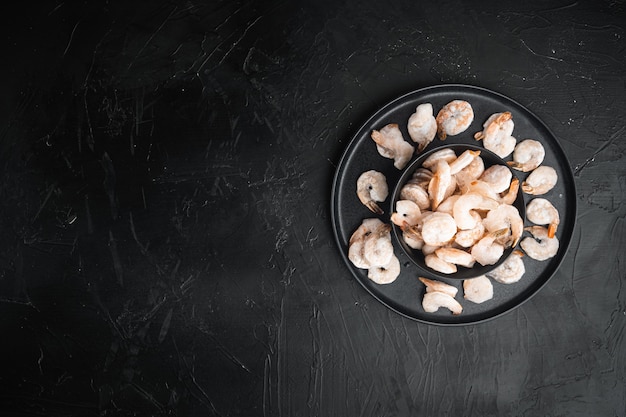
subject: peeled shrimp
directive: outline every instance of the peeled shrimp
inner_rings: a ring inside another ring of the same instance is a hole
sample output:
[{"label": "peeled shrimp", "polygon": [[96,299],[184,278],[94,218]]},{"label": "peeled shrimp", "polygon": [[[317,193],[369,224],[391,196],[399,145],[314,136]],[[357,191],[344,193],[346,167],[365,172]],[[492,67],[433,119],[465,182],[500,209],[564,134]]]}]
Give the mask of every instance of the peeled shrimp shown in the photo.
[{"label": "peeled shrimp", "polygon": [[437,280],[432,280],[424,277],[417,277],[426,287],[426,292],[441,292],[449,295],[454,298],[459,290],[455,287]]},{"label": "peeled shrimp", "polygon": [[426,266],[436,271],[446,274],[452,274],[457,272],[457,268],[456,265],[445,261],[438,257],[435,253],[431,253],[424,257]]},{"label": "peeled shrimp", "polygon": [[553,168],[548,166],[542,165],[533,170],[522,184],[522,189],[525,193],[533,195],[541,195],[546,193],[552,189],[556,184],[558,180],[558,176],[556,170]]},{"label": "peeled shrimp", "polygon": [[471,150],[469,149],[465,151],[458,157],[453,161],[449,163],[451,175],[455,175],[463,169],[470,165],[473,160],[480,155],[480,150]]},{"label": "peeled shrimp", "polygon": [[393,246],[390,235],[391,225],[383,223],[376,227],[376,229],[366,236],[363,245],[363,257],[369,262],[371,266],[383,266],[389,263],[393,255]]},{"label": "peeled shrimp", "polygon": [[483,125],[483,131],[477,133],[473,136],[477,140],[483,140],[483,146],[487,149],[493,152],[503,159],[512,153],[516,144],[516,140],[512,135],[514,127],[510,112],[492,114]]},{"label": "peeled shrimp", "polygon": [[421,210],[425,210],[430,208],[430,198],[427,190],[426,190],[419,185],[414,183],[408,183],[402,187],[400,194],[400,199],[404,200],[408,200],[412,201],[418,205]]},{"label": "peeled shrimp", "polygon": [[553,238],[560,222],[559,211],[553,206],[551,202],[543,198],[535,198],[527,204],[526,215],[529,221],[538,225],[548,225],[548,237]]},{"label": "peeled shrimp", "polygon": [[411,178],[407,183],[415,184],[418,185],[424,189],[427,190],[429,184],[433,176],[433,172],[428,169],[423,167],[419,167],[421,168],[416,169]]},{"label": "peeled shrimp", "polygon": [[483,265],[483,266],[495,264],[501,257],[504,251],[504,246],[500,244],[496,241],[499,237],[508,232],[507,229],[502,229],[494,232],[488,233],[472,247],[471,254],[479,264]]},{"label": "peeled shrimp", "polygon": [[459,229],[464,230],[473,229],[476,225],[476,219],[472,216],[470,212],[475,209],[484,210],[492,210],[498,207],[498,202],[475,193],[469,193],[463,195],[455,202],[453,210],[453,217]]},{"label": "peeled shrimp", "polygon": [[369,268],[368,274],[368,278],[374,282],[378,284],[388,284],[394,282],[400,273],[400,265],[399,260],[394,254],[386,265],[380,266],[376,266]]},{"label": "peeled shrimp", "polygon": [[403,232],[403,239],[406,244],[411,248],[414,249],[419,250],[423,249],[424,245],[424,244],[423,240],[419,237],[411,233],[407,233]]},{"label": "peeled shrimp", "polygon": [[379,131],[373,130],[371,136],[376,144],[379,154],[385,158],[394,159],[394,166],[398,169],[403,169],[411,158],[413,154],[414,150],[413,146],[404,140],[403,136],[397,124],[388,124]]},{"label": "peeled shrimp", "polygon": [[530,232],[533,237],[526,237],[520,242],[521,248],[525,251],[527,255],[536,260],[541,261],[551,258],[558,252],[559,246],[559,242],[556,236],[550,238],[548,235],[548,229],[541,226],[532,226],[525,229]]},{"label": "peeled shrimp", "polygon": [[461,133],[467,129],[471,124],[474,118],[474,113],[471,105],[467,101],[459,100],[453,100],[444,106],[438,113],[436,118],[437,124],[437,134],[441,140],[445,140],[448,135],[453,136]]},{"label": "peeled shrimp", "polygon": [[350,238],[349,243],[348,258],[357,268],[366,269],[370,268],[371,264],[365,257],[363,252],[365,239],[380,226],[384,223],[376,218],[363,219],[361,226],[357,228]]},{"label": "peeled shrimp", "polygon": [[439,204],[436,211],[439,212],[447,213],[448,214],[453,215],[453,210],[454,204],[460,196],[460,195],[455,194],[448,197],[443,201]]},{"label": "peeled shrimp", "polygon": [[471,279],[467,279],[463,281],[464,298],[471,302],[479,304],[489,300],[493,298],[493,286],[490,280],[484,275],[482,275]]},{"label": "peeled shrimp", "polygon": [[456,153],[450,148],[444,148],[434,152],[427,157],[422,164],[422,168],[423,167],[427,169],[432,169],[436,166],[438,162],[442,160],[448,163],[448,164],[457,159]]},{"label": "peeled shrimp", "polygon": [[451,170],[449,164],[443,160],[439,160],[435,168],[435,172],[432,179],[429,184],[428,191],[431,201],[431,209],[436,210],[439,204],[443,201],[451,186],[452,182]]},{"label": "peeled shrimp", "polygon": [[457,226],[455,220],[450,214],[435,212],[425,218],[422,225],[421,236],[426,244],[434,246],[441,246],[453,239],[457,231]]},{"label": "peeled shrimp", "polygon": [[482,220],[481,216],[476,212],[472,210],[469,214],[475,219],[476,225],[474,228],[465,230],[459,230],[455,236],[455,243],[462,247],[468,248],[472,246],[479,240],[484,236],[485,230]]},{"label": "peeled shrimp", "polygon": [[503,192],[509,189],[510,184],[512,179],[512,173],[510,169],[503,165],[492,165],[491,167],[487,168],[479,178],[479,179],[489,184],[494,192],[499,193]]},{"label": "peeled shrimp", "polygon": [[412,201],[408,200],[400,200],[396,202],[395,212],[391,216],[391,221],[398,226],[402,226],[406,223],[410,226],[416,225],[421,217],[421,211],[418,205]]},{"label": "peeled shrimp", "polygon": [[455,175],[459,188],[463,188],[467,184],[474,180],[478,179],[483,173],[485,169],[483,160],[480,156],[476,156],[469,165],[464,168]]},{"label": "peeled shrimp", "polygon": [[463,250],[449,247],[444,247],[436,250],[435,253],[440,259],[446,262],[466,267],[467,268],[472,268],[475,262],[473,256],[469,253]]},{"label": "peeled shrimp", "polygon": [[508,258],[500,265],[493,270],[487,273],[487,275],[502,284],[510,284],[519,281],[525,272],[525,267],[522,258],[524,253],[518,250],[514,250]]},{"label": "peeled shrimp", "polygon": [[505,193],[501,193],[500,202],[504,204],[509,204],[510,205],[514,203],[517,197],[519,190],[519,179],[515,176],[510,183],[509,190]]},{"label": "peeled shrimp", "polygon": [[513,152],[513,161],[506,162],[513,168],[524,172],[528,172],[533,170],[539,166],[542,163],[545,156],[545,149],[541,143],[532,139],[526,139],[517,144]]},{"label": "peeled shrimp", "polygon": [[508,243],[512,246],[516,246],[520,239],[524,229],[523,221],[516,207],[505,204],[501,204],[495,209],[489,211],[483,222],[485,229],[489,232],[495,232],[501,229],[506,229],[510,231],[510,236],[504,236],[505,241],[503,243],[502,238],[498,241],[508,247]]},{"label": "peeled shrimp", "polygon": [[409,117],[407,129],[412,140],[418,144],[417,151],[420,152],[434,139],[437,131],[437,125],[435,117],[433,115],[433,109],[432,104],[428,103],[418,105],[415,112]]},{"label": "peeled shrimp", "polygon": [[360,201],[373,212],[379,214],[383,214],[383,210],[378,206],[377,202],[382,202],[388,197],[388,188],[385,175],[380,172],[373,170],[369,170],[360,175],[357,181],[357,195]]},{"label": "peeled shrimp", "polygon": [[448,294],[442,292],[436,291],[426,292],[423,298],[422,302],[422,306],[425,312],[434,313],[441,307],[447,308],[451,311],[453,315],[457,315],[461,314],[462,310],[461,304]]}]

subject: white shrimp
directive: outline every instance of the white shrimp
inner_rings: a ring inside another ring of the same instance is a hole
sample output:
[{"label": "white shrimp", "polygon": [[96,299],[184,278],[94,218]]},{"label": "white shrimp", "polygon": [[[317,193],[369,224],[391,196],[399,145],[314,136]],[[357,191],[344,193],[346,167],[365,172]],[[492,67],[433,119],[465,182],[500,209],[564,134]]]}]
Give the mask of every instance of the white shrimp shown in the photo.
[{"label": "white shrimp", "polygon": [[446,274],[452,274],[457,272],[457,268],[456,265],[445,261],[438,257],[435,253],[427,254],[424,259],[426,266],[436,271]]},{"label": "white shrimp", "polygon": [[399,275],[401,270],[399,260],[394,254],[386,265],[380,266],[376,266],[369,268],[368,274],[368,278],[374,282],[378,284],[388,284],[394,282]]},{"label": "white shrimp", "polygon": [[516,144],[516,140],[512,135],[514,127],[510,112],[505,112],[501,113],[496,113],[490,116],[483,125],[483,131],[475,133],[474,137],[477,140],[483,140],[483,146],[487,149],[493,152],[502,158],[506,157],[512,153]]},{"label": "white shrimp", "polygon": [[441,292],[449,295],[454,298],[459,290],[453,286],[440,281],[434,280],[429,279],[424,277],[417,277],[426,287],[426,292]]},{"label": "white shrimp", "polygon": [[421,210],[425,210],[430,208],[430,198],[427,190],[426,190],[419,185],[414,183],[408,183],[402,187],[400,194],[400,199],[404,200],[408,200],[412,201],[418,205]]},{"label": "white shrimp", "polygon": [[488,233],[473,246],[471,250],[471,254],[479,264],[483,265],[483,266],[496,264],[501,257],[504,251],[504,246],[500,244],[496,241],[499,237],[508,232],[507,228],[493,232]]},{"label": "white shrimp", "polygon": [[483,160],[480,156],[476,156],[468,166],[464,168],[455,175],[456,180],[458,185],[461,189],[467,184],[477,179],[481,176],[485,169]]},{"label": "white shrimp", "polygon": [[357,181],[357,195],[362,204],[376,214],[383,214],[383,211],[376,202],[384,202],[388,195],[388,187],[385,176],[383,173],[373,170],[369,170],[360,175]]},{"label": "white shrimp", "polygon": [[555,169],[548,166],[542,165],[533,170],[522,184],[522,189],[525,193],[533,195],[541,195],[546,193],[552,189],[556,184],[558,180],[558,175]]},{"label": "white shrimp", "polygon": [[457,194],[448,197],[438,205],[436,211],[446,213],[451,215],[453,214],[453,210],[454,204],[458,199],[461,196]]},{"label": "white shrimp", "polygon": [[396,202],[396,210],[391,216],[391,221],[398,226],[402,227],[405,223],[411,226],[416,225],[421,217],[421,210],[417,204],[410,200],[400,200]]},{"label": "white shrimp", "polygon": [[377,226],[376,229],[366,236],[363,245],[363,257],[370,263],[371,267],[376,266],[383,266],[388,264],[393,255],[393,246],[390,235],[391,225],[383,223]]},{"label": "white shrimp", "polygon": [[515,176],[511,181],[508,191],[506,193],[502,193],[499,201],[503,204],[507,204],[511,205],[516,201],[519,190],[519,179]]},{"label": "white shrimp", "polygon": [[[435,172],[432,179],[429,184],[428,188],[428,192],[431,202],[431,209],[436,210],[438,206],[444,199],[448,193],[452,184],[452,178],[449,164],[443,160],[439,160],[436,166]],[[453,192],[456,184],[454,184],[452,191]]]},{"label": "white shrimp", "polygon": [[472,210],[492,210],[498,207],[498,202],[494,200],[485,197],[479,194],[471,193],[461,195],[455,203],[453,210],[453,217],[459,229],[464,230],[473,229],[476,225],[476,220],[471,213]]},{"label": "white shrimp", "polygon": [[456,174],[465,168],[470,165],[473,160],[480,155],[480,150],[473,150],[469,149],[464,151],[460,156],[453,161],[449,163],[451,175],[455,175]]},{"label": "white shrimp", "polygon": [[435,253],[439,258],[446,262],[466,267],[467,268],[471,268],[474,266],[475,260],[471,254],[463,250],[449,247],[444,247],[436,250]]},{"label": "white shrimp", "polygon": [[423,167],[427,169],[432,169],[436,166],[439,161],[443,160],[449,164],[457,158],[456,153],[450,148],[444,148],[434,152],[427,157],[422,164],[422,168]]},{"label": "white shrimp", "polygon": [[493,286],[489,278],[484,275],[479,276],[471,279],[467,279],[463,281],[464,298],[469,301],[479,304],[489,300],[493,298]]},{"label": "white shrimp", "polygon": [[521,248],[525,251],[527,255],[536,260],[541,261],[546,260],[555,256],[559,248],[559,242],[556,236],[550,238],[548,234],[548,229],[541,226],[532,226],[525,229],[530,232],[533,237],[526,237],[520,242]]},{"label": "white shrimp", "polygon": [[428,169],[423,167],[418,167],[412,175],[411,179],[407,183],[415,184],[418,185],[424,189],[427,190],[429,184],[433,176],[433,172]]},{"label": "white shrimp", "polygon": [[403,136],[397,124],[388,124],[379,131],[373,130],[371,136],[376,144],[379,154],[385,158],[394,159],[394,166],[398,169],[403,169],[412,157],[414,150],[413,146],[404,140]]},{"label": "white shrimp", "polygon": [[437,125],[435,117],[433,115],[433,108],[431,103],[423,103],[416,107],[416,112],[409,116],[407,130],[412,140],[418,144],[417,151],[420,152],[434,139],[437,131]]},{"label": "white shrimp", "polygon": [[522,259],[524,255],[520,250],[514,250],[508,258],[500,265],[493,270],[487,273],[487,275],[502,284],[511,284],[519,281],[525,272],[525,267]]},{"label": "white shrimp", "polygon": [[520,215],[518,209],[514,206],[506,204],[501,204],[495,209],[489,211],[483,222],[483,224],[488,232],[495,232],[501,229],[508,229],[510,232],[510,236],[503,236],[503,239],[499,239],[498,242],[507,246],[509,244],[514,247],[519,241],[522,235],[524,227],[523,220]]},{"label": "white shrimp", "polygon": [[545,150],[542,144],[538,141],[531,139],[525,139],[516,145],[513,154],[513,161],[506,162],[513,168],[524,172],[528,172],[533,170],[539,166],[542,163],[545,156]]},{"label": "white shrimp", "polygon": [[469,214],[475,219],[476,225],[474,228],[465,230],[459,230],[455,236],[455,243],[462,247],[468,248],[472,246],[484,236],[485,230],[482,220],[481,216],[476,212],[472,210]]},{"label": "white shrimp", "polygon": [[422,238],[426,244],[434,246],[441,246],[453,239],[457,231],[457,226],[453,217],[446,213],[435,212],[423,219],[421,234]]},{"label": "white shrimp", "polygon": [[535,198],[529,202],[526,208],[526,216],[528,220],[537,225],[548,225],[548,235],[551,239],[555,234],[560,223],[560,218],[558,210],[553,205],[551,202],[544,198]]},{"label": "white shrimp", "polygon": [[442,292],[436,291],[426,292],[423,298],[422,302],[422,306],[425,312],[433,313],[437,311],[440,307],[444,307],[450,310],[453,315],[457,315],[461,314],[462,310],[461,304],[448,294]]},{"label": "white shrimp", "polygon": [[419,250],[423,249],[424,244],[423,240],[419,237],[412,233],[408,233],[403,231],[403,234],[402,234],[404,242],[411,248],[414,249]]},{"label": "white shrimp", "polygon": [[513,174],[509,168],[503,165],[492,165],[491,167],[487,168],[479,178],[481,180],[489,184],[495,193],[500,193],[505,191],[509,188],[512,178]]},{"label": "white shrimp", "polygon": [[348,257],[350,260],[357,268],[366,269],[370,268],[371,264],[364,256],[363,250],[365,239],[380,226],[384,223],[376,218],[370,218],[368,219],[364,219],[359,227],[355,231],[350,238],[349,243]]},{"label": "white shrimp", "polygon": [[438,113],[436,117],[437,125],[437,134],[441,140],[445,140],[448,135],[451,136],[457,135],[465,131],[471,124],[474,118],[474,113],[471,105],[467,101],[461,100],[453,100],[444,106]]}]

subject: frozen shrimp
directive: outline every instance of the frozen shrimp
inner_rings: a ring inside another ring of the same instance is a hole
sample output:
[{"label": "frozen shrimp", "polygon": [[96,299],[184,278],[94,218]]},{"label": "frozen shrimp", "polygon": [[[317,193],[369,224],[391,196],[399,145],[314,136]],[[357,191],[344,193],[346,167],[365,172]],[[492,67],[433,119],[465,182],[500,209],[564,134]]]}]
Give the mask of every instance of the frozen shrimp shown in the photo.
[{"label": "frozen shrimp", "polygon": [[382,202],[388,197],[388,187],[385,176],[383,173],[373,170],[369,170],[360,175],[357,181],[357,195],[360,201],[373,212],[377,214],[383,214],[383,211],[376,202]]},{"label": "frozen shrimp", "polygon": [[443,201],[440,203],[436,210],[437,212],[441,212],[446,213],[451,215],[453,214],[453,210],[454,204],[460,196],[460,195],[455,194],[448,197]]},{"label": "frozen shrimp", "polygon": [[453,100],[444,106],[438,113],[436,117],[437,127],[437,134],[441,140],[445,140],[447,136],[452,136],[457,135],[465,131],[471,124],[474,118],[474,113],[471,105],[467,101],[461,100]]},{"label": "frozen shrimp", "polygon": [[463,281],[464,298],[469,301],[479,304],[489,300],[493,298],[493,286],[489,278],[483,275],[471,279],[467,279]]},{"label": "frozen shrimp", "polygon": [[507,246],[510,244],[512,246],[516,246],[520,239],[524,229],[523,220],[515,206],[505,204],[501,204],[495,210],[490,210],[483,221],[485,228],[488,232],[495,232],[501,229],[506,229],[510,231],[510,236],[504,236],[505,241],[499,238],[499,242]]},{"label": "frozen shrimp", "polygon": [[428,189],[428,186],[433,176],[433,172],[428,169],[423,167],[419,167],[421,168],[416,169],[411,178],[407,183],[415,184],[421,187],[426,190]]},{"label": "frozen shrimp", "polygon": [[430,198],[427,190],[426,190],[417,184],[413,183],[408,183],[402,187],[400,194],[400,199],[404,200],[408,200],[412,201],[418,205],[421,210],[425,210],[430,208]]},{"label": "frozen shrimp", "polygon": [[363,257],[369,262],[371,266],[383,266],[388,264],[393,255],[393,247],[390,234],[391,226],[388,224],[382,223],[365,238],[363,245]]},{"label": "frozen shrimp", "polygon": [[435,253],[439,258],[446,262],[466,267],[467,268],[472,268],[475,262],[473,256],[469,253],[463,250],[449,247],[443,247],[436,250]]},{"label": "frozen shrimp", "polygon": [[437,125],[435,117],[433,115],[433,108],[431,103],[423,103],[416,107],[416,112],[409,117],[407,129],[412,140],[417,143],[417,151],[420,152],[434,139],[437,131]]},{"label": "frozen shrimp", "polygon": [[517,198],[519,190],[519,179],[515,176],[511,181],[508,191],[505,193],[501,193],[500,202],[504,204],[509,204],[510,205],[514,203]]},{"label": "frozen shrimp", "polygon": [[548,166],[542,165],[533,170],[522,184],[522,188],[523,192],[533,195],[541,195],[546,193],[552,189],[556,184],[558,180],[558,176],[556,170],[553,168]]},{"label": "frozen shrimp", "polygon": [[524,253],[518,250],[514,250],[508,258],[500,265],[493,270],[487,273],[487,275],[502,284],[511,284],[519,281],[525,272],[525,268],[523,259]]},{"label": "frozen shrimp", "polygon": [[402,226],[406,223],[410,226],[416,225],[421,217],[421,210],[417,204],[410,200],[400,200],[396,202],[395,208],[395,212],[391,216],[391,221],[398,226]]},{"label": "frozen shrimp", "polygon": [[414,150],[413,146],[404,140],[403,136],[397,124],[388,124],[379,131],[373,130],[371,136],[377,147],[379,154],[384,157],[394,160],[394,166],[398,169],[403,169],[411,158],[413,154]]},{"label": "frozen shrimp", "polygon": [[542,163],[545,156],[545,150],[542,144],[538,141],[531,139],[525,139],[516,145],[513,154],[513,161],[506,162],[513,168],[524,172],[528,172],[533,170],[539,166]]},{"label": "frozen shrimp", "polygon": [[450,214],[435,212],[426,217],[423,221],[421,233],[422,238],[426,244],[436,246],[442,246],[452,240],[457,231],[457,226],[455,220]]},{"label": "frozen shrimp", "polygon": [[457,159],[456,153],[450,148],[444,148],[434,152],[427,157],[422,164],[422,168],[423,167],[427,169],[432,169],[436,166],[438,162],[442,160],[448,163],[448,164]]},{"label": "frozen shrimp", "polygon": [[436,271],[440,272],[444,274],[452,274],[457,272],[457,269],[456,265],[445,261],[438,257],[435,253],[427,254],[424,259],[426,266]]},{"label": "frozen shrimp", "polygon": [[555,256],[559,248],[559,242],[556,236],[550,238],[548,234],[548,229],[542,226],[531,226],[524,229],[531,233],[532,237],[526,237],[519,243],[527,255],[536,260],[541,261],[546,260]]},{"label": "frozen shrimp", "polygon": [[481,176],[485,169],[483,159],[479,156],[475,156],[471,163],[456,174],[455,177],[458,185],[461,190],[464,186],[472,181],[477,179]]},{"label": "frozen shrimp", "polygon": [[463,169],[470,165],[473,160],[480,155],[480,150],[473,150],[467,149],[469,150],[464,151],[461,155],[451,162],[449,163],[451,175],[455,175]]},{"label": "frozen shrimp", "polygon": [[380,226],[384,223],[376,218],[371,218],[367,219],[364,219],[361,224],[350,237],[349,243],[348,258],[357,268],[368,269],[371,265],[369,261],[365,257],[363,252],[365,239]]},{"label": "frozen shrimp", "polygon": [[529,202],[526,209],[526,215],[529,221],[538,225],[548,225],[548,236],[553,238],[560,222],[559,212],[553,205],[551,202],[544,198],[535,198]]},{"label": "frozen shrimp", "polygon": [[388,284],[394,282],[399,275],[401,270],[399,260],[394,254],[388,263],[384,265],[380,266],[376,266],[369,268],[368,274],[368,278],[374,282],[378,284]]},{"label": "frozen shrimp", "polygon": [[501,113],[496,113],[490,116],[483,125],[483,131],[475,133],[474,137],[477,140],[483,140],[483,146],[487,149],[493,152],[502,158],[506,157],[512,153],[516,144],[516,140],[512,135],[514,127],[510,112],[505,112]]},{"label": "frozen shrimp", "polygon": [[504,251],[504,246],[500,244],[496,241],[499,237],[507,233],[508,229],[501,229],[487,234],[474,245],[471,250],[471,254],[478,263],[484,266],[496,264],[501,257]]},{"label": "frozen shrimp", "polygon": [[446,308],[451,311],[453,315],[458,315],[462,313],[462,308],[461,304],[448,294],[442,292],[436,291],[426,292],[423,298],[422,302],[422,306],[425,312],[433,313],[442,307]]},{"label": "frozen shrimp", "polygon": [[485,197],[479,194],[469,193],[460,196],[454,204],[453,213],[454,220],[459,229],[463,230],[472,229],[476,226],[476,220],[470,212],[473,210],[491,210],[496,209],[499,205],[497,201]]},{"label": "frozen shrimp", "polygon": [[476,212],[472,210],[470,214],[474,219],[476,224],[474,228],[469,229],[465,230],[459,230],[455,236],[455,243],[464,248],[469,248],[481,239],[485,233],[485,228],[483,224],[481,216]]},{"label": "frozen shrimp", "polygon": [[481,180],[489,184],[494,192],[499,193],[506,191],[509,187],[512,179],[512,173],[510,169],[503,165],[492,165],[491,167],[487,168],[479,178]]},{"label": "frozen shrimp", "polygon": [[449,295],[454,298],[459,290],[453,286],[440,281],[434,280],[429,279],[424,277],[417,277],[426,287],[426,292],[441,292]]},{"label": "frozen shrimp", "polygon": [[446,196],[452,183],[452,178],[449,164],[443,160],[439,160],[436,166],[434,175],[428,186],[428,193],[430,197],[432,210],[436,210],[438,205]]}]

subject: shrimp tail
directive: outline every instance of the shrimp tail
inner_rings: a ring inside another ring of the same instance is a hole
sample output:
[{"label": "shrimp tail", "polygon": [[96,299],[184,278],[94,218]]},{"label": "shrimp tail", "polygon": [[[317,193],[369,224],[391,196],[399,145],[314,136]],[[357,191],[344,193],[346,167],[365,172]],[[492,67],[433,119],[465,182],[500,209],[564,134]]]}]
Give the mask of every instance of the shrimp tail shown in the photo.
[{"label": "shrimp tail", "polygon": [[554,238],[556,231],[557,231],[558,223],[550,223],[548,229],[548,237],[550,238]]},{"label": "shrimp tail", "polygon": [[417,226],[411,226],[407,221],[403,222],[402,226],[400,226],[402,231],[408,235],[416,239],[421,240],[422,238],[421,234],[418,229]]},{"label": "shrimp tail", "polygon": [[474,139],[476,140],[480,140],[484,139],[485,136],[482,130],[474,134]]},{"label": "shrimp tail", "polygon": [[384,214],[384,212],[375,201],[368,201],[365,205],[374,213],[379,214],[379,215]]},{"label": "shrimp tail", "polygon": [[523,171],[524,169],[524,164],[514,161],[507,161],[507,165],[514,169]]}]

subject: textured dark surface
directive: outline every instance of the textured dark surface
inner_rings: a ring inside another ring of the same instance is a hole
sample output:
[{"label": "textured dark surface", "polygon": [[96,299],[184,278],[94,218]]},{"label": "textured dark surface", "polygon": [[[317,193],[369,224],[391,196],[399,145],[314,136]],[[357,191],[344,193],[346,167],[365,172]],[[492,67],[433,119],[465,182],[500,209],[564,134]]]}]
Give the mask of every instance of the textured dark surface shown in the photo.
[{"label": "textured dark surface", "polygon": [[[115,415],[246,416],[374,416],[439,415],[494,416],[622,416],[626,414],[626,366],[625,215],[626,13],[623,1],[437,2],[312,1],[86,2],[25,2],[2,13],[3,53],[0,147],[0,335],[0,412],[4,415],[61,416]],[[550,127],[566,153],[576,181],[578,210],[573,242],[559,271],[529,302],[501,317],[479,325],[445,328],[415,322],[389,311],[355,281],[337,249],[330,222],[331,183],[338,161],[352,134],[378,107],[411,90],[445,83],[471,84],[495,90],[525,105]]]}]

